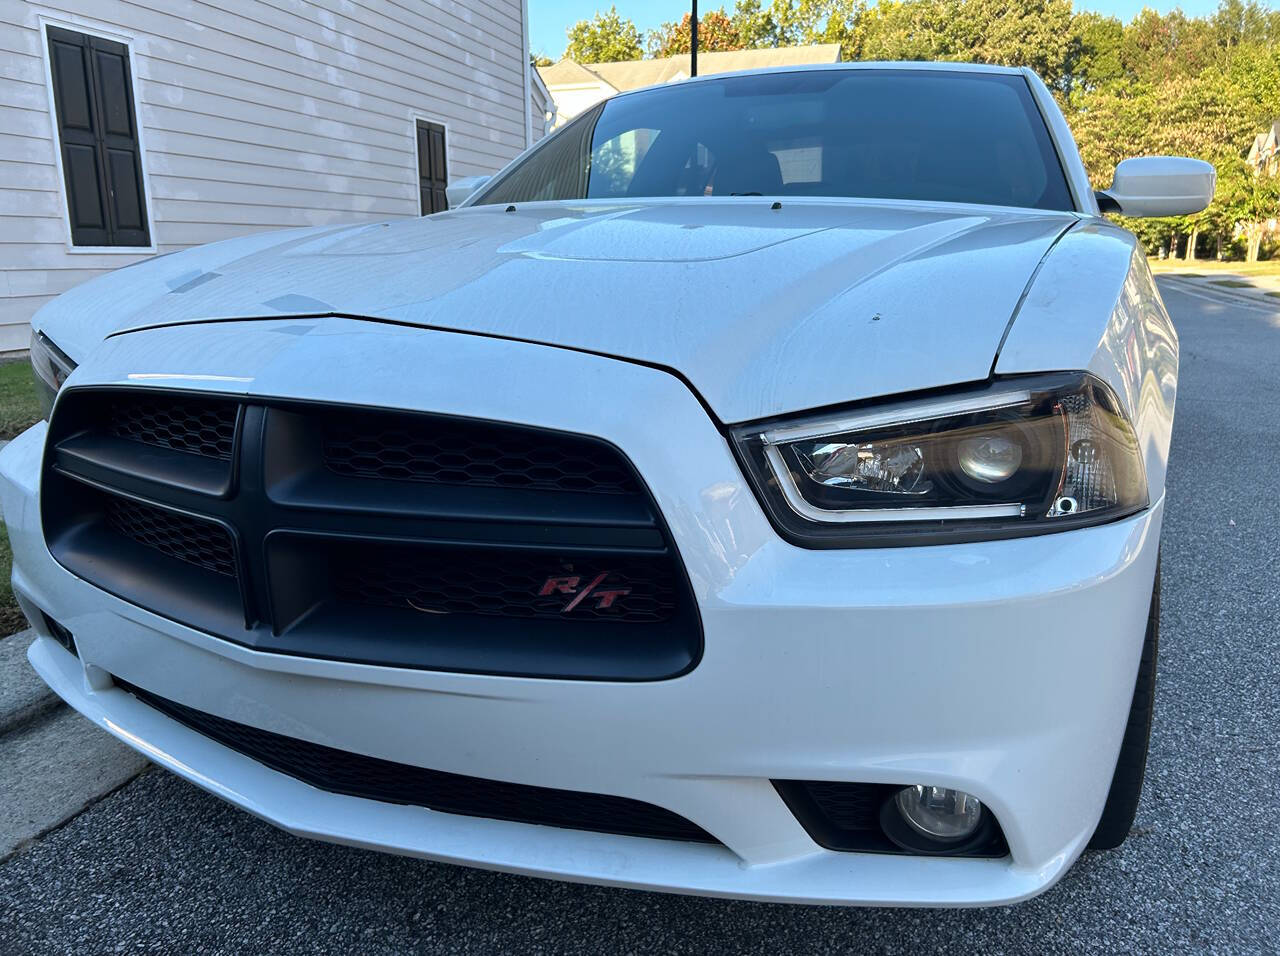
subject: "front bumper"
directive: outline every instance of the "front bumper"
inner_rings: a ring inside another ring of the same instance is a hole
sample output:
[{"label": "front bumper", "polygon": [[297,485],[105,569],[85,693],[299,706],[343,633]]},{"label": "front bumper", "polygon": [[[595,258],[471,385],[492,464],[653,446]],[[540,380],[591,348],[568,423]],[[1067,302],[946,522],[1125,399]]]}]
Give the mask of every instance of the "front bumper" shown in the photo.
[{"label": "front bumper", "polygon": [[[659,371],[544,347],[374,326],[342,341],[349,366],[353,341],[377,353],[384,375],[345,383],[280,371],[306,368],[253,341],[271,322],[140,333],[169,369],[228,359],[210,340],[233,326],[243,359],[268,352],[271,362],[240,378],[249,392],[448,412],[596,434],[623,448],[649,483],[688,568],[704,624],[705,652],[697,669],[677,679],[635,684],[462,675],[316,660],[254,651],[179,625],[106,594],[54,563],[42,538],[37,497],[43,425],[20,437],[0,455],[0,489],[15,551],[14,585],[27,610],[43,609],[76,634],[79,661],[47,637],[33,644],[30,660],[53,689],[81,712],[161,765],[291,832],[356,845],[528,874],[698,894],[802,902],[919,905],[978,905],[1016,901],[1049,887],[1079,855],[1101,814],[1132,692],[1157,555],[1161,506],[1121,522],[1087,530],[1003,542],[884,550],[808,551],[785,544],[769,527],[723,439],[684,385]],[[630,797],[679,813],[716,837],[723,846],[685,844],[464,817],[327,793],[275,772],[178,724],[113,686],[110,675],[223,718],[356,753],[477,777]],[[1011,854],[1002,860],[924,858],[833,852],[818,847],[779,799],[772,778],[934,784],[972,791],[993,810]],[[138,369],[125,335],[85,372],[103,384],[124,380]],[[512,369],[500,393],[486,387],[480,367]],[[324,334],[296,338],[302,348],[325,348]],[[628,407],[650,410],[648,421],[616,413]]]}]

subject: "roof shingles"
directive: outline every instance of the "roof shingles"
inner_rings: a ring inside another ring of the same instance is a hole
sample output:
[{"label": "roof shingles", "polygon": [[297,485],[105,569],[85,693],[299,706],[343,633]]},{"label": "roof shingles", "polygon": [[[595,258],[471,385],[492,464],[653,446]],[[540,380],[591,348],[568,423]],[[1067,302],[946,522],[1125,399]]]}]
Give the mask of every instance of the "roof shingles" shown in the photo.
[{"label": "roof shingles", "polygon": [[[687,53],[673,57],[587,64],[565,59],[549,67],[538,68],[548,88],[590,82],[593,78],[620,92],[628,91],[688,77],[690,73],[690,58]],[[734,51],[701,52],[698,59],[699,75],[706,75],[772,67],[839,62],[841,57],[839,44],[822,44],[809,46],[768,48]]]}]

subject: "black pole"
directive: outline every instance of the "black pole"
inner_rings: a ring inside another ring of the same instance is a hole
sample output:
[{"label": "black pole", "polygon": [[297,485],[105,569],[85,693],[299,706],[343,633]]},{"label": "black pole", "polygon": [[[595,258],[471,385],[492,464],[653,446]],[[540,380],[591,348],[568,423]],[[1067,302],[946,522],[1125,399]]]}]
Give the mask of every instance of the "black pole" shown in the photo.
[{"label": "black pole", "polygon": [[691,0],[691,51],[690,76],[697,76],[698,31],[698,23],[697,0]]}]

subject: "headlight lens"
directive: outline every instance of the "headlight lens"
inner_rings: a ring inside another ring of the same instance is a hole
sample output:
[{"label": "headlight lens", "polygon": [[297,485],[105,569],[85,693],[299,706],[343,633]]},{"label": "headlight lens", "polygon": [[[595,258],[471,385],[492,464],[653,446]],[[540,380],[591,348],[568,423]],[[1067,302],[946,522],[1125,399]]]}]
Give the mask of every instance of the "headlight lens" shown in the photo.
[{"label": "headlight lens", "polygon": [[977,539],[1035,533],[1112,519],[1147,506],[1146,484],[1138,442],[1112,391],[1089,373],[1066,373],[1040,378],[1002,380],[978,392],[903,403],[795,422],[739,427],[734,436],[762,497],[779,528],[797,544],[831,547]]},{"label": "headlight lens", "polygon": [[69,357],[41,332],[33,332],[30,345],[30,358],[39,398],[46,420],[50,415],[57,393],[77,365]]}]

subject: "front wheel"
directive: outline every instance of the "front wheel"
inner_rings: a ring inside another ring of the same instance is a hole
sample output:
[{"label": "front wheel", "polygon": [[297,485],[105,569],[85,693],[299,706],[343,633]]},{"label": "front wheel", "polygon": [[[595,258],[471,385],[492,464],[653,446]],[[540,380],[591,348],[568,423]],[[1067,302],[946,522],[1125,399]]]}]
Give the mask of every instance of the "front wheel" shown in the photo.
[{"label": "front wheel", "polygon": [[1115,849],[1124,842],[1133,824],[1139,803],[1147,760],[1155,697],[1156,666],[1159,633],[1160,591],[1160,568],[1158,562],[1140,665],[1125,733],[1105,806],[1097,828],[1088,845],[1089,849]]}]

